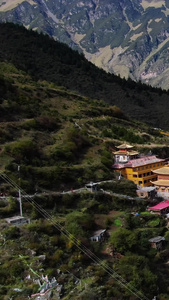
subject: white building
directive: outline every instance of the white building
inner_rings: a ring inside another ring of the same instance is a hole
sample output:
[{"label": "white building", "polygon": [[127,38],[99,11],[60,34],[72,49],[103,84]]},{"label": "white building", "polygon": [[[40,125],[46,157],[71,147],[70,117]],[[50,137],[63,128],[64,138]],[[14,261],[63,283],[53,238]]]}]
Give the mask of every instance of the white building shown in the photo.
[{"label": "white building", "polygon": [[22,216],[14,216],[12,217],[4,219],[11,225],[17,226],[26,224],[30,224],[30,219],[26,218]]}]

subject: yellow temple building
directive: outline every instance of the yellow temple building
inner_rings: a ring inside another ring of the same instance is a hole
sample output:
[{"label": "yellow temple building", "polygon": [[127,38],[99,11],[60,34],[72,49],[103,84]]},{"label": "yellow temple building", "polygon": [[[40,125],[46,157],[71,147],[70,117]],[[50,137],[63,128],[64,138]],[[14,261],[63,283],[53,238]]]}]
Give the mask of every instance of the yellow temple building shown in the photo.
[{"label": "yellow temple building", "polygon": [[132,181],[136,184],[142,186],[142,187],[147,186],[153,186],[152,182],[157,180],[157,174],[153,171],[160,168],[165,165],[165,160],[163,159],[159,159],[154,155],[140,156],[139,152],[132,150],[133,146],[127,144],[123,144],[117,147],[118,150],[114,153],[115,158],[115,162],[113,166],[112,166],[115,171],[119,172],[119,176],[123,176],[123,177]]}]

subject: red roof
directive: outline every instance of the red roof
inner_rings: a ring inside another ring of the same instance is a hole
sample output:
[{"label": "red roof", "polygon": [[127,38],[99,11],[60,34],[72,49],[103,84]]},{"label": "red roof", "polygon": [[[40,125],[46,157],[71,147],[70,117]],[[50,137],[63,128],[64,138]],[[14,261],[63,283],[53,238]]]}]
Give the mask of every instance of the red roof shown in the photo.
[{"label": "red roof", "polygon": [[166,208],[169,207],[169,200],[166,200],[152,207],[147,208],[150,210],[161,210]]},{"label": "red roof", "polygon": [[164,161],[164,159],[160,159],[155,156],[156,155],[153,155],[149,156],[145,156],[138,158],[129,160],[127,163],[116,163],[112,166],[114,169],[127,168],[131,168],[138,167],[146,165],[155,163]]},{"label": "red roof", "polygon": [[158,162],[164,161],[164,159],[160,159],[158,158],[154,155],[150,156],[146,156],[135,159],[128,161],[129,162],[125,164],[125,167],[137,167],[149,164],[152,164]]}]

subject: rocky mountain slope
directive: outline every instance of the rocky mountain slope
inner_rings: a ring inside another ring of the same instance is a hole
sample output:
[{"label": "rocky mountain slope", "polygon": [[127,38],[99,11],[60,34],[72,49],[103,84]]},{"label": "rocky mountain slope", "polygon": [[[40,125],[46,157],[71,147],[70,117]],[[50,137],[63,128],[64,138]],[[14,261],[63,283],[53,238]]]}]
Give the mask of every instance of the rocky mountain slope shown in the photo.
[{"label": "rocky mountain slope", "polygon": [[70,46],[83,52],[88,60],[100,67],[111,73],[119,74],[123,77],[129,77],[135,80],[140,80],[149,84],[166,89],[169,87],[168,79],[169,65],[168,56],[169,34],[169,23],[168,19],[169,13],[169,0],[126,0],[87,0],[83,1],[77,0],[61,0],[57,1],[51,0],[15,0],[11,2],[10,0],[0,0],[0,22],[9,21],[23,24],[25,26],[34,30],[43,31],[58,40],[66,43]]}]

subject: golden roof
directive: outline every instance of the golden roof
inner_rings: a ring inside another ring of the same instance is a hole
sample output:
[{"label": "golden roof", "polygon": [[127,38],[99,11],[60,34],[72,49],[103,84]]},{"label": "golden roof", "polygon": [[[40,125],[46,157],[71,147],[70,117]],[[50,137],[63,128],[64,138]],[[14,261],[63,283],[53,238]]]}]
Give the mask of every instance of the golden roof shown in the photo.
[{"label": "golden roof", "polygon": [[125,144],[122,144],[116,147],[116,148],[121,149],[130,149],[134,147],[128,144],[124,143]]},{"label": "golden roof", "polygon": [[166,166],[165,166],[161,168],[154,170],[153,169],[153,173],[161,175],[169,175],[169,165],[168,165]]},{"label": "golden roof", "polygon": [[162,186],[169,187],[169,180],[158,180],[156,181],[151,181],[151,183],[158,186]]},{"label": "golden roof", "polygon": [[140,154],[136,151],[131,151],[123,150],[119,150],[115,152],[113,152],[113,154],[118,155],[132,155],[130,156],[134,155],[136,155]]}]

